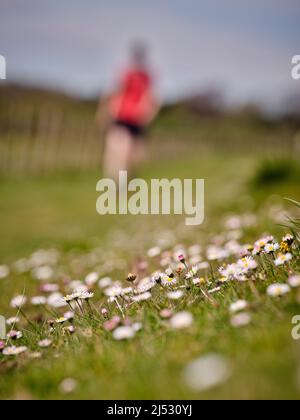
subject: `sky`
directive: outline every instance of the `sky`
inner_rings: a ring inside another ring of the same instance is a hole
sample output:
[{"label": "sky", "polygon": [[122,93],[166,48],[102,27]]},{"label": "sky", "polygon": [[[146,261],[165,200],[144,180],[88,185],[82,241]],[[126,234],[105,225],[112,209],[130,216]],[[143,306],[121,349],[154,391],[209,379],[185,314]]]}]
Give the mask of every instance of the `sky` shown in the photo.
[{"label": "sky", "polygon": [[256,102],[271,109],[280,107],[287,97],[299,89],[300,85],[291,78],[291,58],[300,52],[300,0],[101,0],[0,0],[0,54],[5,56],[7,64],[7,82],[14,81],[59,89],[69,93],[86,97],[93,96],[101,91],[108,91],[126,62],[128,48],[134,40],[141,39],[147,42],[151,49],[151,62],[158,92],[163,100],[173,100],[188,94],[214,89],[221,89],[230,105]]}]

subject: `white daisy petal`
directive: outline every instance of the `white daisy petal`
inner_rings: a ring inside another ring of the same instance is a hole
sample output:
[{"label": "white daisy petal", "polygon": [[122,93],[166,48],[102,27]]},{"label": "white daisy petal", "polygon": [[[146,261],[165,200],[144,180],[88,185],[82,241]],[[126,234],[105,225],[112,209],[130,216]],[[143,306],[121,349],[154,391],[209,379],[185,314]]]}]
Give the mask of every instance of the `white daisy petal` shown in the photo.
[{"label": "white daisy petal", "polygon": [[190,327],[193,323],[193,317],[191,313],[186,311],[181,311],[183,312],[179,312],[172,316],[169,322],[171,327],[175,329],[181,329]]}]

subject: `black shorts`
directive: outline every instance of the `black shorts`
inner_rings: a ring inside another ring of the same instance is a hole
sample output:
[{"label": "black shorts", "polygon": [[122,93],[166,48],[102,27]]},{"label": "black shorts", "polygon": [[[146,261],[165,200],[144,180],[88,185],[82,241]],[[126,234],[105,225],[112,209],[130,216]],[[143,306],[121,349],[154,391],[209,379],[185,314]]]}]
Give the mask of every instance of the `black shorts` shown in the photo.
[{"label": "black shorts", "polygon": [[140,125],[134,124],[119,120],[115,120],[113,124],[116,126],[124,128],[136,139],[140,139],[144,137],[145,135],[145,127],[144,127]]}]

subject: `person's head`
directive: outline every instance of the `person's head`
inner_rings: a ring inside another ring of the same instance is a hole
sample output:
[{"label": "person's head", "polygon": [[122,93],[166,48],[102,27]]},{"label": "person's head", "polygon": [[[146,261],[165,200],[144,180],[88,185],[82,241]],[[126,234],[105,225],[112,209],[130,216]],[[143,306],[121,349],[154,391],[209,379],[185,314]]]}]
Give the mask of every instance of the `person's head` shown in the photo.
[{"label": "person's head", "polygon": [[144,68],[147,64],[148,51],[148,47],[145,42],[139,41],[137,41],[132,44],[130,53],[131,57],[131,60],[134,66]]}]

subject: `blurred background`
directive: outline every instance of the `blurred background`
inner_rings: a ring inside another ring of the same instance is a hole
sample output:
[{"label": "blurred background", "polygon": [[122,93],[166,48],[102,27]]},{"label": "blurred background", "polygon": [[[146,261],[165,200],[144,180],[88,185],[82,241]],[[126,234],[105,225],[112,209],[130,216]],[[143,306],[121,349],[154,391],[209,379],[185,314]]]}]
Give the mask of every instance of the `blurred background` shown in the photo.
[{"label": "blurred background", "polygon": [[110,92],[127,60],[128,50],[133,41],[139,39],[147,43],[150,51],[149,59],[154,77],[156,92],[162,104],[162,109],[152,128],[151,152],[154,156],[177,155],[195,148],[199,151],[229,149],[277,149],[286,151],[297,148],[299,132],[300,98],[299,83],[291,78],[291,59],[299,46],[299,27],[300,7],[297,0],[274,0],[244,2],[229,0],[221,4],[217,0],[200,2],[195,0],[159,2],[155,0],[151,2],[113,0],[109,2],[92,0],[83,1],[5,0],[1,2],[0,27],[0,52],[7,60],[7,81],[0,80],[0,173],[5,176],[49,173],[59,170],[87,170],[100,167],[102,134],[94,119],[99,98]]},{"label": "blurred background", "polygon": [[127,63],[130,46],[137,40],[147,43],[149,54],[148,60],[154,82],[155,95],[160,104],[160,110],[150,127],[148,139],[148,157],[138,173],[146,178],[153,176],[207,178],[207,216],[212,215],[216,204],[224,206],[224,192],[229,208],[238,204],[237,197],[251,196],[256,206],[257,197],[279,194],[296,196],[299,191],[300,109],[300,84],[291,77],[291,59],[298,52],[300,7],[297,0],[238,1],[229,0],[221,4],[216,0],[158,1],[80,0],[2,0],[0,8],[0,52],[7,61],[7,80],[0,80],[0,161],[1,215],[3,231],[7,236],[1,255],[14,255],[19,246],[23,249],[54,240],[74,242],[102,229],[100,220],[94,209],[96,199],[95,184],[100,177],[107,120],[103,109],[103,122],[95,124],[99,100],[104,102],[115,86]]}]

